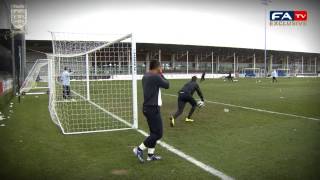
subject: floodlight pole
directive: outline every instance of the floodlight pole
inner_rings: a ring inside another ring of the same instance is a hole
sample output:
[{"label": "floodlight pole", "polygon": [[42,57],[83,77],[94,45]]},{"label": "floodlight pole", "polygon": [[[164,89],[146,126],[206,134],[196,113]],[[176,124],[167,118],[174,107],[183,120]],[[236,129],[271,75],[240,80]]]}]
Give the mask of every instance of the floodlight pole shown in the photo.
[{"label": "floodlight pole", "polygon": [[264,27],[265,25],[264,30],[265,30],[264,33],[264,64],[265,78],[267,74],[267,49],[266,51],[267,42],[266,44],[267,38],[267,14],[266,16],[267,12],[267,8],[268,4],[272,2],[271,0],[261,0],[261,2],[264,6],[265,4],[264,13]]}]

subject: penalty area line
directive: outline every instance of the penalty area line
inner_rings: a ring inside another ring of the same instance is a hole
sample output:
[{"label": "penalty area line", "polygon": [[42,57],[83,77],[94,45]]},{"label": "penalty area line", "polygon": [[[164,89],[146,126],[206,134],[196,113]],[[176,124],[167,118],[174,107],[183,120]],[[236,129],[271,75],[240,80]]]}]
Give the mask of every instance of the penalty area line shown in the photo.
[{"label": "penalty area line", "polygon": [[[217,102],[215,101],[205,100],[205,102],[215,104],[227,106],[241,108],[243,109],[256,111],[261,112],[267,113],[280,115],[293,117],[298,118],[312,120],[316,121],[320,121],[320,119],[316,118],[303,116],[299,115],[292,114],[279,112],[267,110],[255,108],[243,106],[230,104],[226,103]],[[177,97],[177,95],[170,94],[164,93],[163,94],[168,96]]]}]

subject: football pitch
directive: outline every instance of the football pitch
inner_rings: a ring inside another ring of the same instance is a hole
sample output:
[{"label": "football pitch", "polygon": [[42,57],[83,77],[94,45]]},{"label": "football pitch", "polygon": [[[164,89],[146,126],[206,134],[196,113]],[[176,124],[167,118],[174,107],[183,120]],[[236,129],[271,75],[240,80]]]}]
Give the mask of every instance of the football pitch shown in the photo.
[{"label": "football pitch", "polygon": [[[270,79],[241,79],[237,82],[228,82],[220,79],[214,80],[208,79],[200,84],[206,101],[206,106],[200,110],[196,110],[193,116],[195,122],[191,123],[184,122],[184,118],[190,107],[186,107],[184,114],[177,121],[175,127],[171,128],[168,121],[169,115],[176,110],[177,102],[177,92],[187,80],[170,80],[170,90],[162,90],[163,106],[161,110],[164,124],[164,134],[163,141],[204,163],[236,179],[320,179],[320,140],[320,78],[284,78],[273,84]],[[48,109],[48,95],[30,96],[22,97],[20,104],[14,99],[12,108],[8,107],[1,110],[6,119],[0,121],[4,126],[0,126],[0,179],[168,179],[219,179],[158,145],[156,152],[163,156],[163,161],[140,164],[133,155],[132,148],[140,143],[145,137],[134,130],[75,135],[63,135],[58,127],[51,121]],[[139,118],[139,128],[148,132],[147,125],[141,111],[142,97],[141,84],[138,80]]]}]

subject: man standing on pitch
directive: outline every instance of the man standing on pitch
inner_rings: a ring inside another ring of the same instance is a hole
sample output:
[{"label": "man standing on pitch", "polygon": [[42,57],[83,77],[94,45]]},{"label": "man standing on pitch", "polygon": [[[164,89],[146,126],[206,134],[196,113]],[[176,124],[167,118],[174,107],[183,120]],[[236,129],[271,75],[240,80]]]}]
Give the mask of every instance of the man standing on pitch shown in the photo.
[{"label": "man standing on pitch", "polygon": [[272,77],[272,81],[273,83],[278,81],[277,80],[278,75],[276,70],[275,70],[271,73]]},{"label": "man standing on pitch", "polygon": [[200,82],[205,81],[205,78],[206,72],[204,71],[201,76]]},{"label": "man standing on pitch", "polygon": [[162,120],[160,112],[160,107],[162,104],[161,93],[160,88],[169,89],[169,81],[165,79],[162,73],[162,69],[160,65],[159,61],[150,61],[150,70],[143,76],[142,80],[143,92],[144,96],[143,109],[143,113],[147,120],[148,126],[149,126],[150,134],[139,146],[134,148],[133,151],[135,155],[139,160],[140,162],[144,162],[143,153],[144,150],[148,149],[148,153],[147,160],[148,161],[160,160],[162,157],[154,154],[157,141],[162,138],[163,133],[163,129]]},{"label": "man standing on pitch", "polygon": [[63,87],[63,99],[71,98],[70,97],[70,74],[71,70],[68,71],[67,67],[65,67],[63,73],[61,75],[61,79]]}]

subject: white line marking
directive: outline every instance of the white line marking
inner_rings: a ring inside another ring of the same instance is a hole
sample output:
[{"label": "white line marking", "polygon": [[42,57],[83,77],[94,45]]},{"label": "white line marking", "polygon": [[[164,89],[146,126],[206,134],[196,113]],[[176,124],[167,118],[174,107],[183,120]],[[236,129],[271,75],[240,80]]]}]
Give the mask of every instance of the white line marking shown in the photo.
[{"label": "white line marking", "polygon": [[25,93],[25,95],[43,95],[48,93],[46,92],[29,92]]},{"label": "white line marking", "polygon": [[[158,141],[157,143],[164,148],[173,153],[186,160],[205,171],[224,180],[233,180],[233,178],[214,168],[202,162],[187,154],[182,151],[175,148],[175,147],[170,145],[163,141]],[[132,126],[132,124],[131,124],[120,117],[108,111],[97,104],[89,100],[87,101],[92,104],[101,110],[105,112],[113,117],[118,120],[124,123],[129,126]],[[136,129],[137,131],[146,137],[149,136],[148,133],[140,129]],[[73,93],[85,99],[85,97],[73,91]],[[75,134],[77,133],[73,133],[71,134]]]},{"label": "white line marking", "polygon": [[[227,106],[240,108],[248,110],[252,110],[255,111],[268,113],[281,115],[293,117],[305,119],[317,121],[320,121],[320,119],[316,118],[303,116],[299,115],[285,113],[272,111],[268,110],[261,109],[249,107],[236,105],[225,103],[217,102],[215,101],[205,100],[205,102],[216,104],[223,105]],[[169,96],[177,97],[177,95],[170,94],[164,93],[162,94]]]},{"label": "white line marking", "polygon": [[[179,150],[163,141],[158,141],[157,144],[158,144],[169,151],[177,155],[193,164],[202,169],[205,171],[206,171],[213,175],[225,180],[233,180],[233,178],[214,168],[200,161],[189,155],[188,155],[180,150]],[[139,129],[136,130],[146,137],[149,135],[144,131]]]}]

